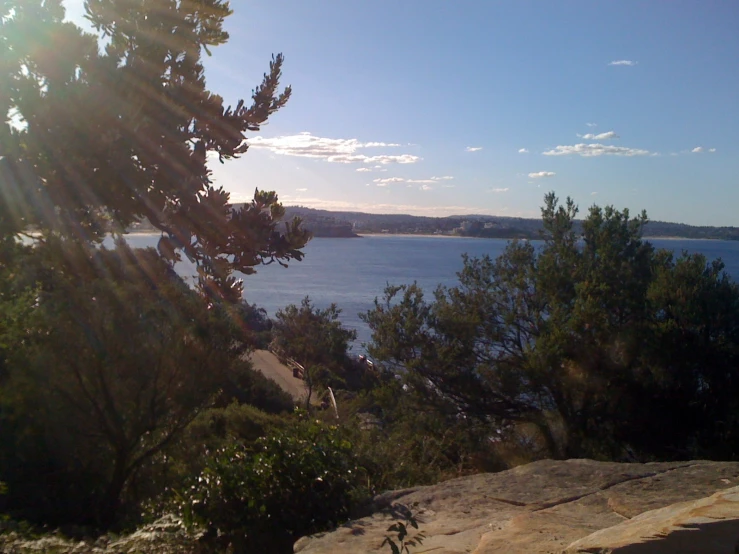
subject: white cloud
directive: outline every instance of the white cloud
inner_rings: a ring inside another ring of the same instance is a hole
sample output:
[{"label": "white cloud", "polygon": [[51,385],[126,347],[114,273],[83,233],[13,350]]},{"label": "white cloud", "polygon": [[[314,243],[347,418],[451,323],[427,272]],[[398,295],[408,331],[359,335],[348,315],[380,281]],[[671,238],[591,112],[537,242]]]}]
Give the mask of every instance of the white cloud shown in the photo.
[{"label": "white cloud", "polygon": [[357,172],[371,172],[371,169],[366,167],[361,167],[356,169]]},{"label": "white cloud", "polygon": [[301,192],[305,192],[309,189],[305,188],[297,188],[296,191]]},{"label": "white cloud", "polygon": [[446,184],[441,186],[443,187],[441,188],[456,188],[456,185],[452,184]]},{"label": "white cloud", "polygon": [[528,174],[528,177],[533,179],[542,178],[546,178],[555,176],[556,174],[555,172],[547,171],[540,171],[538,172],[533,172]]},{"label": "white cloud", "polygon": [[598,124],[594,123],[589,122],[585,124],[586,126],[591,127],[596,127],[597,125]]},{"label": "white cloud", "polygon": [[443,181],[453,180],[455,178],[451,176],[442,176],[440,177],[435,176],[425,179],[409,179],[397,177],[385,178],[383,179],[379,178],[372,181],[378,183],[388,184],[392,183],[396,183],[427,184],[437,183]]},{"label": "white cloud", "polygon": [[321,159],[333,163],[359,163],[384,165],[393,163],[404,164],[417,163],[421,158],[417,156],[408,154],[392,155],[387,154],[369,155],[358,153],[359,149],[374,148],[390,148],[402,146],[394,143],[374,142],[361,142],[356,139],[334,139],[314,136],[307,132],[299,133],[301,134],[268,138],[257,136],[247,140],[248,144],[251,148],[264,148],[276,154]]},{"label": "white cloud", "polygon": [[598,141],[614,139],[615,138],[619,138],[617,134],[613,131],[609,131],[602,133],[598,134],[594,134],[590,133],[583,135],[577,135],[577,136],[586,140],[594,140]]},{"label": "white cloud", "polygon": [[405,182],[405,179],[396,177],[392,177],[390,178],[382,178],[374,179],[373,182],[379,186],[386,186],[390,184],[397,183]]},{"label": "white cloud", "polygon": [[701,146],[699,146],[694,148],[690,151],[693,153],[702,153],[704,152],[704,148]]},{"label": "white cloud", "polygon": [[598,194],[598,192],[591,192],[591,196],[594,196]]},{"label": "white cloud", "polygon": [[611,66],[634,66],[638,64],[638,62],[637,61],[627,60],[615,60],[610,62],[608,65]]},{"label": "white cloud", "polygon": [[469,146],[465,148],[467,152],[475,152],[479,151],[483,149],[482,147],[471,147]]},{"label": "white cloud", "polygon": [[529,150],[525,148],[522,148],[518,150],[518,153],[523,154],[529,153]]},{"label": "white cloud", "polygon": [[553,149],[543,152],[543,155],[552,156],[557,156],[578,155],[584,157],[595,157],[607,155],[630,157],[639,156],[646,156],[650,154],[648,150],[601,144],[597,143],[586,144],[582,143],[574,145],[558,145]]},{"label": "white cloud", "polygon": [[425,184],[418,188],[420,188],[420,190],[425,191],[434,190],[428,185]]},{"label": "white cloud", "polygon": [[716,148],[710,148],[709,151],[710,153],[714,153],[716,152]]},{"label": "white cloud", "polygon": [[507,187],[505,188],[496,188],[490,189],[490,192],[495,193],[503,193],[509,191],[509,188]]}]

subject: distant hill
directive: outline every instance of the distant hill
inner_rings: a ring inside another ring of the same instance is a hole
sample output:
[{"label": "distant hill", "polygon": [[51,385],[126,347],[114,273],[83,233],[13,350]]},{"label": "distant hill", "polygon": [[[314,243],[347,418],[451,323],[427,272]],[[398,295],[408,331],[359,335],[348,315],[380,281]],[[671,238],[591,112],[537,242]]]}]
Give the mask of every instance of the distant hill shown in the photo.
[{"label": "distant hill", "polygon": [[[360,212],[323,210],[297,206],[286,206],[286,214],[288,221],[298,216],[303,219],[305,227],[311,231],[315,237],[331,237],[352,238],[362,234],[428,234],[510,239],[517,238],[535,239],[539,237],[542,226],[541,220],[487,215],[459,215],[444,217],[431,217],[400,214],[372,214]],[[656,221],[649,221],[643,235],[654,238],[667,237],[697,239],[739,240],[739,227],[692,226],[687,224]],[[156,230],[146,221],[133,226],[131,230],[145,231]]]},{"label": "distant hill", "polygon": [[[323,210],[297,206],[287,206],[287,214],[289,218],[298,216],[304,219],[310,229],[310,221],[330,220],[351,224],[353,232],[360,234],[390,233],[395,234],[432,234],[495,238],[520,238],[537,239],[542,228],[542,220],[510,217],[482,215],[459,215],[444,217],[415,216],[404,214],[372,214],[360,212]],[[739,227],[731,227],[691,226],[686,224],[657,221],[650,221],[646,226],[644,235],[652,238],[669,237],[697,239],[739,240]]]}]

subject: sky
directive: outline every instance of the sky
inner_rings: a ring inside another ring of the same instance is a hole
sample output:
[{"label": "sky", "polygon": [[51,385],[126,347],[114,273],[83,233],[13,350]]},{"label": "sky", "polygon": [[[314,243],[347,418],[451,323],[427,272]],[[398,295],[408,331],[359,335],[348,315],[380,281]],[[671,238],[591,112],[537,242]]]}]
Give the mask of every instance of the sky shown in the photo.
[{"label": "sky", "polygon": [[[583,212],[594,203],[647,212],[651,219],[698,225],[739,225],[739,1],[614,1],[372,0],[233,0],[234,13],[224,25],[232,38],[205,60],[207,86],[233,104],[249,96],[262,77],[273,53],[284,53],[283,83],[293,86],[293,97],[260,131],[249,136],[250,149],[241,159],[213,165],[215,183],[230,191],[234,202],[250,199],[255,188],[276,190],[284,204],[339,210],[425,215],[482,214],[538,218],[544,194],[554,190],[561,199],[571,195]],[[81,15],[80,0],[67,0],[68,16],[75,21]]]}]

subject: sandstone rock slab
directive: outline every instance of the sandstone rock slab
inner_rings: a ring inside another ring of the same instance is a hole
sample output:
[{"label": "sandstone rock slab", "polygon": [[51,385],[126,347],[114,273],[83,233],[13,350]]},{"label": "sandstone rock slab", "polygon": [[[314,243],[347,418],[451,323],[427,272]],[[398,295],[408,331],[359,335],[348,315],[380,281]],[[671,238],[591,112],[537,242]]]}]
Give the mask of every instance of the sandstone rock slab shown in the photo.
[{"label": "sandstone rock slab", "polygon": [[415,553],[451,554],[466,553],[559,554],[576,541],[597,531],[618,525],[647,511],[662,508],[678,502],[694,501],[739,485],[739,463],[698,461],[640,464],[625,464],[579,460],[559,461],[543,460],[500,473],[476,475],[447,481],[431,486],[392,492],[377,498],[372,515],[349,523],[329,533],[303,538],[296,542],[294,552],[301,554],[324,554],[340,552],[389,552],[381,546],[388,527],[394,520],[388,509],[394,503],[412,506],[426,538]]},{"label": "sandstone rock slab", "polygon": [[739,487],[734,487],[699,500],[676,503],[664,508],[648,511],[615,526],[598,531],[570,545],[566,550],[566,554],[690,554],[694,553],[709,554],[735,554],[739,540]]}]

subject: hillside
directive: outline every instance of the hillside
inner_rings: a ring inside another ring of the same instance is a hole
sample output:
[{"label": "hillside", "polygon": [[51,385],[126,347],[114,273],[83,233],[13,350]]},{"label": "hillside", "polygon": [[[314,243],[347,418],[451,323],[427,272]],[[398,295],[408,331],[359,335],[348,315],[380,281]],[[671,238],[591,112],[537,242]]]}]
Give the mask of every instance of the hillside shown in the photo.
[{"label": "hillside", "polygon": [[[353,231],[360,234],[386,233],[397,234],[438,234],[493,238],[537,238],[542,227],[541,219],[529,219],[499,216],[477,215],[459,215],[444,217],[431,217],[400,214],[372,214],[359,212],[322,210],[290,205],[287,209],[288,217],[299,216],[303,218],[310,229],[311,222],[324,220],[351,224]],[[692,226],[687,224],[656,221],[650,221],[645,230],[645,237],[673,237],[693,239],[739,240],[739,227]]]},{"label": "hillside", "polygon": [[[314,237],[354,238],[362,234],[424,234],[453,235],[470,237],[511,239],[516,238],[537,239],[542,226],[541,220],[499,216],[477,215],[459,215],[444,217],[431,217],[402,214],[374,214],[359,212],[322,210],[298,206],[286,206],[287,220],[297,217],[303,218],[305,227],[311,231]],[[654,238],[664,237],[694,239],[739,240],[739,227],[692,226],[687,224],[657,221],[650,221],[646,227],[644,236]],[[156,230],[145,220],[132,228],[138,231],[152,231]]]}]

